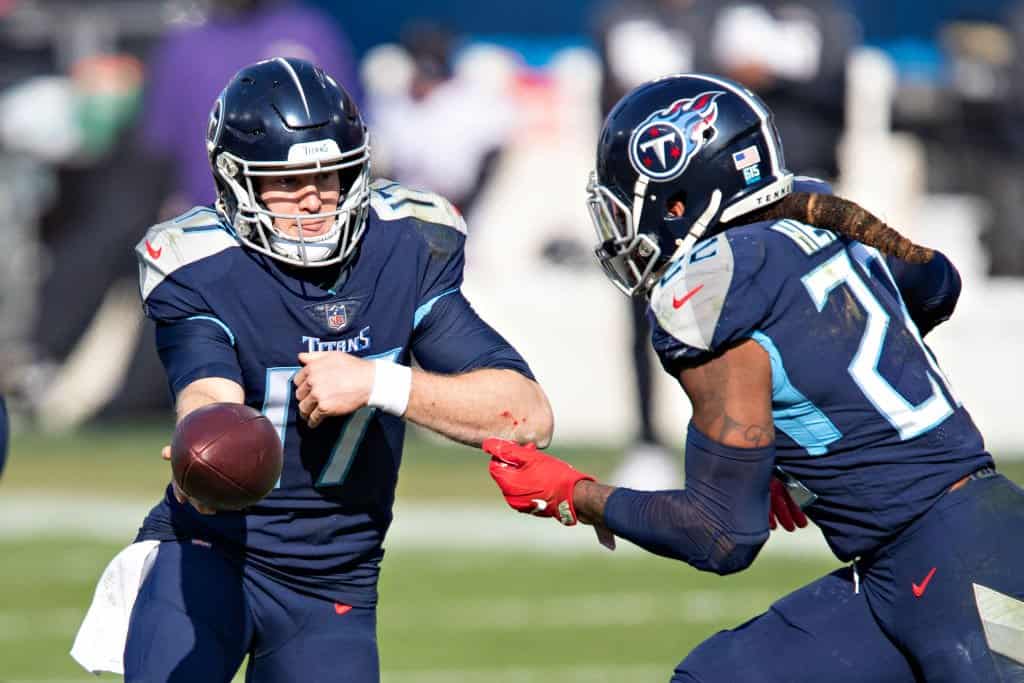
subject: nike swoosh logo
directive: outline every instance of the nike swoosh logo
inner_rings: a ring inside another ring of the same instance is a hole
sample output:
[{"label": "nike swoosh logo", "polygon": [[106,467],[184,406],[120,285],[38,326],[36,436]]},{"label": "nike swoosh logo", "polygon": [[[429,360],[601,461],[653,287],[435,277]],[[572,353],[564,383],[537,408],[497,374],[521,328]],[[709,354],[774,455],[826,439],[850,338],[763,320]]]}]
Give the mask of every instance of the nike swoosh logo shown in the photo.
[{"label": "nike swoosh logo", "polygon": [[159,259],[162,253],[162,247],[155,249],[153,247],[147,239],[145,242],[146,249],[150,257],[154,259]]},{"label": "nike swoosh logo", "polygon": [[533,499],[530,501],[534,504],[534,509],[532,514],[537,514],[541,513],[545,511],[547,506],[547,502],[542,499]]},{"label": "nike swoosh logo", "polygon": [[916,583],[912,582],[912,590],[915,597],[920,598],[925,592],[929,583],[936,572],[937,567],[933,567],[922,581],[920,585]]},{"label": "nike swoosh logo", "polygon": [[688,301],[702,289],[704,285],[700,284],[690,290],[680,298],[676,298],[673,296],[672,304],[674,309],[679,309]]}]

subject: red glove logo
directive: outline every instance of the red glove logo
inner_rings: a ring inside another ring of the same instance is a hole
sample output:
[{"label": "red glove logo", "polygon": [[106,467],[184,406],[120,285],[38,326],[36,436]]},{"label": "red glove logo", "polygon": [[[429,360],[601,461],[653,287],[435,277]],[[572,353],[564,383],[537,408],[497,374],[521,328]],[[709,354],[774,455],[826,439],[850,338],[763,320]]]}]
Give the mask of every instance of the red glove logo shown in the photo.
[{"label": "red glove logo", "polygon": [[573,491],[577,482],[594,478],[577,470],[567,463],[536,449],[535,445],[522,446],[514,442],[490,437],[483,442],[482,449],[492,456],[489,468],[490,474],[497,484],[510,507],[520,512],[554,518],[568,526],[576,525],[577,519],[573,502]]}]

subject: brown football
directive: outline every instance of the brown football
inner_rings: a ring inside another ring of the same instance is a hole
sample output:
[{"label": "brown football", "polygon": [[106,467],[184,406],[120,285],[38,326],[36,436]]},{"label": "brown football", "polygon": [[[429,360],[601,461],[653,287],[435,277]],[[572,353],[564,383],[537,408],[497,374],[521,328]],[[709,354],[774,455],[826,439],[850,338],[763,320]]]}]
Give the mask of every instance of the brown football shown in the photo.
[{"label": "brown football", "polygon": [[195,410],[178,423],[171,443],[171,461],[174,480],[187,495],[212,508],[219,510],[238,510],[257,503],[273,489],[279,480],[283,462],[282,443],[274,427],[266,417],[251,407],[235,403],[214,403]]}]

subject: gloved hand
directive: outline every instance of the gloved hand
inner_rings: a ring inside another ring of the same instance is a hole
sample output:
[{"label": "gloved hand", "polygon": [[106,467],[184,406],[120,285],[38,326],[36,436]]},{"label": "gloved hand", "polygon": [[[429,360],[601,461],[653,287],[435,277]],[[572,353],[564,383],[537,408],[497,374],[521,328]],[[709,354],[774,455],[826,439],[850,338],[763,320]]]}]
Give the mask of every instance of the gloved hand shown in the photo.
[{"label": "gloved hand", "polygon": [[577,470],[567,463],[536,449],[534,445],[523,446],[511,441],[495,438],[487,438],[482,445],[483,450],[492,456],[489,471],[509,505],[517,511],[545,517],[552,517],[569,527],[578,523],[573,501],[573,493],[576,483],[582,480],[594,481],[593,477]]},{"label": "gloved hand", "polygon": [[793,532],[797,527],[803,528],[808,525],[808,519],[798,504],[792,499],[785,486],[779,479],[773,477],[770,482],[770,502],[769,521],[770,529],[775,530],[779,523],[787,531]]}]

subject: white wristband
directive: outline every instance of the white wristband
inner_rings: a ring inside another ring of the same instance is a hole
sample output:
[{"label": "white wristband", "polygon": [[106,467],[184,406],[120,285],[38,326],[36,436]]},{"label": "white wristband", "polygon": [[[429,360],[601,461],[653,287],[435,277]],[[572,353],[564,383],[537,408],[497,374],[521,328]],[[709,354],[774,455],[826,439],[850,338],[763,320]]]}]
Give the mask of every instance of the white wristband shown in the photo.
[{"label": "white wristband", "polygon": [[369,406],[378,408],[390,414],[401,417],[406,412],[411,391],[412,377],[412,371],[411,367],[392,362],[385,359],[374,359],[375,370],[374,381],[368,401]]}]

